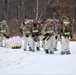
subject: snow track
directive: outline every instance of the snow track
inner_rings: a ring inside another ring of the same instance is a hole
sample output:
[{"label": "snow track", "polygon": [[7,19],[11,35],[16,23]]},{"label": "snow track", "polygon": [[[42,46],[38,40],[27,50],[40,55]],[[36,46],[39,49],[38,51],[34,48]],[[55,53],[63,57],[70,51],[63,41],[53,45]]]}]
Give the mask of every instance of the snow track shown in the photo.
[{"label": "snow track", "polygon": [[76,49],[75,45],[76,47],[76,42],[71,42],[70,46],[71,52],[71,54],[69,55],[62,55],[60,54],[61,46],[59,42],[58,47],[58,52],[57,50],[54,54],[50,55],[51,54],[45,54],[44,50],[41,48],[41,51],[32,52],[30,51],[23,51],[23,49],[16,49],[12,50],[14,49],[9,49],[0,47],[0,74],[61,74],[59,75],[63,74],[66,75],[71,74],[73,75],[74,74],[76,75],[76,59],[75,61],[76,57],[76,50],[74,49]]}]

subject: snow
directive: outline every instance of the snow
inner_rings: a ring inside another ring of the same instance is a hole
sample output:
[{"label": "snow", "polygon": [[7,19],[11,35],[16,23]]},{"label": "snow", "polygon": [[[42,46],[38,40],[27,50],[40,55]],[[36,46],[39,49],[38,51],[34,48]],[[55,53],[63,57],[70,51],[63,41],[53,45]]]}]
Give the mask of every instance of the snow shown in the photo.
[{"label": "snow", "polygon": [[74,49],[76,49],[75,45],[76,47],[76,42],[71,41],[70,46],[71,54],[69,55],[61,55],[60,53],[61,49],[61,45],[59,41],[58,44],[58,51],[55,51],[55,53],[51,55],[52,54],[45,54],[45,53],[42,47],[41,48],[40,47],[41,51],[32,52],[28,51],[23,51],[23,48],[19,49],[12,49],[4,48],[0,47],[0,75],[5,74],[36,74],[34,75],[39,74],[51,74],[70,75],[70,74],[72,75],[76,75],[76,59],[75,61],[76,57],[76,50]]},{"label": "snow", "polygon": [[6,44],[15,43],[22,43],[22,39],[18,36],[13,36],[12,38],[6,39]]}]

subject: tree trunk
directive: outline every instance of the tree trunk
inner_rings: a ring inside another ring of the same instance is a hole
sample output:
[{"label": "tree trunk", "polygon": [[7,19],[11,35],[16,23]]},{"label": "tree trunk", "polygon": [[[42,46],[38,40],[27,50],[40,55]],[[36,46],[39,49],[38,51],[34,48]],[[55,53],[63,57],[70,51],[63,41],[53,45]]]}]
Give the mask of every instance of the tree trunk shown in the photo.
[{"label": "tree trunk", "polygon": [[40,20],[43,15],[43,14],[45,11],[47,6],[50,2],[52,0],[49,0],[46,5],[46,6],[40,15],[39,20]]},{"label": "tree trunk", "polygon": [[36,20],[38,20],[38,0],[36,0],[37,2],[36,14]]},{"label": "tree trunk", "polygon": [[6,18],[8,18],[9,6],[9,0],[7,2],[7,7]]}]

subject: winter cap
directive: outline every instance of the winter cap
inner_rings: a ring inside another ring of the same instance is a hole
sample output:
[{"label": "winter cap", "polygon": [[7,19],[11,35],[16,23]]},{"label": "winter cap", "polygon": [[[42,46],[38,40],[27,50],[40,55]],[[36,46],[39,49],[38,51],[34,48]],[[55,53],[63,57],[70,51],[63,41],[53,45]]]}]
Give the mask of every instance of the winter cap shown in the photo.
[{"label": "winter cap", "polygon": [[3,25],[6,25],[7,24],[6,20],[4,20],[2,21]]},{"label": "winter cap", "polygon": [[70,24],[70,22],[68,21],[64,21],[63,24]]}]

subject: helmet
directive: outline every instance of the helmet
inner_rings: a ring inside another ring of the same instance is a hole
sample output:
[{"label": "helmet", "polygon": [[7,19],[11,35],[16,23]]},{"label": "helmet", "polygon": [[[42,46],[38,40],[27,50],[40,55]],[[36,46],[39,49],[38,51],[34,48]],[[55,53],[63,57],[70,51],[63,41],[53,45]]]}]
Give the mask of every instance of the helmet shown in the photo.
[{"label": "helmet", "polygon": [[6,25],[7,24],[6,20],[3,20],[2,23],[4,25]]}]

